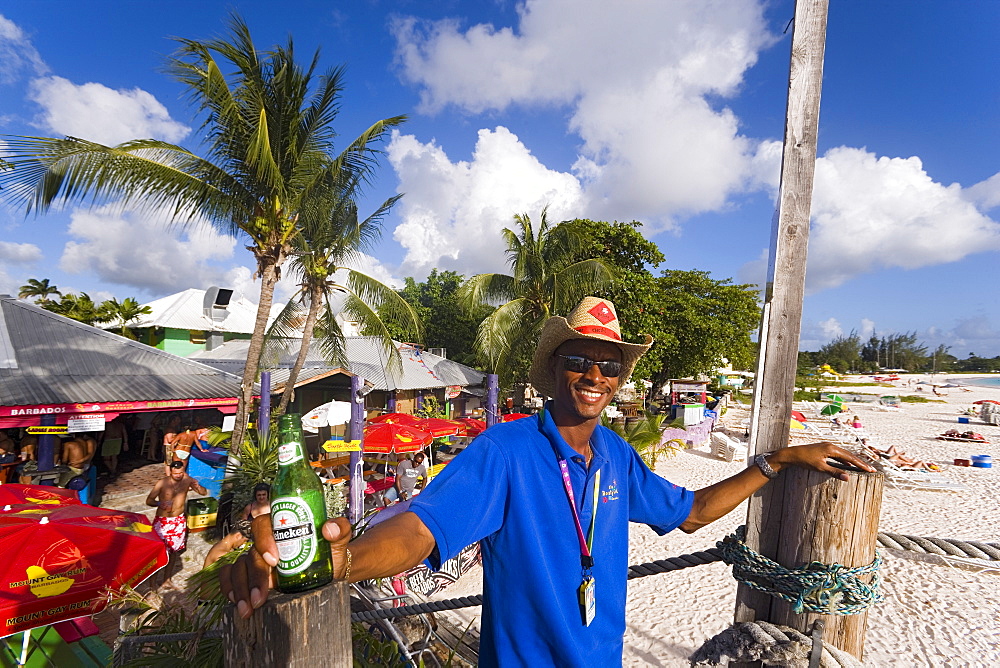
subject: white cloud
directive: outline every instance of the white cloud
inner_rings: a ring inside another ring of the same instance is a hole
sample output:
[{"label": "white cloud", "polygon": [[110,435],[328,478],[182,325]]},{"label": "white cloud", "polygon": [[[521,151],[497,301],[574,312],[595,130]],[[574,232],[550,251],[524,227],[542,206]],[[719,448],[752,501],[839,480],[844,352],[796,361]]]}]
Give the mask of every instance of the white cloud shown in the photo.
[{"label": "white cloud", "polygon": [[42,253],[40,248],[34,244],[0,241],[0,261],[5,263],[20,264],[28,264],[33,263],[42,259]]},{"label": "white cloud", "polygon": [[870,319],[864,318],[861,321],[861,326],[858,333],[862,341],[866,341],[875,334],[876,323]]},{"label": "white cloud", "polygon": [[997,355],[1000,350],[1000,330],[993,323],[990,317],[984,314],[977,314],[957,319],[951,328],[941,327],[931,327],[920,334],[920,340],[927,343],[931,350],[942,344],[949,347],[949,354],[964,360],[971,352],[983,357],[992,357]]},{"label": "white cloud", "polygon": [[190,128],[170,118],[168,110],[151,94],[139,88],[114,90],[99,83],[75,84],[61,77],[51,76],[32,80],[29,97],[43,108],[37,122],[45,129],[61,135],[68,135],[104,144],[112,145],[133,139],[152,138],[177,143],[189,134]]},{"label": "white cloud", "polygon": [[494,131],[480,130],[472,160],[453,163],[441,148],[432,142],[425,144],[410,135],[394,134],[388,149],[389,159],[400,179],[399,191],[407,193],[397,207],[403,222],[395,229],[394,238],[408,250],[400,273],[415,276],[426,274],[433,266],[465,273],[478,273],[505,269],[499,230],[513,226],[513,214],[526,213],[537,223],[542,207],[549,206],[549,219],[554,222],[583,215],[581,186],[575,176],[546,169],[507,128],[497,127]]},{"label": "white cloud", "polygon": [[[472,113],[502,111],[511,105],[569,107],[568,129],[583,139],[572,174],[558,174],[569,189],[561,198],[578,204],[577,215],[612,220],[643,219],[651,232],[672,227],[679,215],[721,208],[730,196],[747,188],[752,177],[753,142],[739,134],[738,119],[727,109],[718,107],[718,98],[735,94],[747,69],[755,63],[759,50],[772,43],[758,3],[693,0],[629,3],[628,10],[599,0],[531,0],[519,6],[517,27],[474,26],[463,31],[455,21],[423,22],[407,18],[396,21],[397,58],[403,77],[421,87],[422,109],[432,113],[452,105]],[[457,258],[459,240],[450,239],[451,249],[443,249],[432,237],[448,232],[453,208],[427,205],[420,219],[403,223],[414,228],[413,239],[422,235],[432,248],[424,251],[432,263],[434,255]],[[521,165],[498,163],[489,168],[503,180]],[[494,202],[473,199],[467,208],[490,207]],[[439,162],[448,171],[460,170],[464,165]]]},{"label": "white cloud", "polygon": [[1000,173],[997,173],[986,180],[976,184],[963,191],[968,200],[976,204],[981,210],[986,211],[998,206],[1000,206]]},{"label": "white cloud", "polygon": [[812,291],[839,285],[858,275],[883,268],[913,269],[956,261],[974,253],[1000,249],[1000,224],[983,215],[965,198],[959,185],[946,186],[934,181],[924,170],[919,157],[897,158],[879,157],[863,149],[840,147],[829,151],[817,161],[812,211],[807,285]]},{"label": "white cloud", "polygon": [[819,322],[819,328],[827,339],[833,339],[844,335],[842,326],[836,318],[832,317],[824,321]]},{"label": "white cloud", "polygon": [[[975,253],[1000,250],[1000,225],[976,208],[977,203],[985,210],[995,201],[1000,204],[1000,175],[964,190],[957,184],[946,186],[931,179],[918,157],[900,158],[880,157],[864,149],[838,147],[817,158],[808,257],[807,294],[838,286],[860,275],[888,268],[915,269],[957,261]],[[755,159],[760,185],[776,194],[780,161],[780,143],[762,143]],[[758,275],[766,265],[767,249],[762,257],[745,264],[738,273],[745,280]]]},{"label": "white cloud", "polygon": [[20,286],[24,282],[20,282],[6,272],[5,268],[0,267],[0,295],[11,295],[13,296],[17,294]]},{"label": "white cloud", "polygon": [[21,28],[0,14],[0,84],[10,84],[15,82],[26,72],[33,76],[45,74],[48,69],[30,40]]},{"label": "white cloud", "polygon": [[232,259],[236,242],[235,238],[216,232],[205,222],[197,222],[184,229],[168,227],[169,216],[165,213],[128,211],[122,212],[117,206],[106,206],[90,210],[76,209],[72,211],[68,234],[76,239],[65,244],[59,267],[69,274],[95,274],[106,283],[128,286],[154,294],[164,294],[192,287],[204,288],[210,285],[223,284],[224,272],[207,262]]}]

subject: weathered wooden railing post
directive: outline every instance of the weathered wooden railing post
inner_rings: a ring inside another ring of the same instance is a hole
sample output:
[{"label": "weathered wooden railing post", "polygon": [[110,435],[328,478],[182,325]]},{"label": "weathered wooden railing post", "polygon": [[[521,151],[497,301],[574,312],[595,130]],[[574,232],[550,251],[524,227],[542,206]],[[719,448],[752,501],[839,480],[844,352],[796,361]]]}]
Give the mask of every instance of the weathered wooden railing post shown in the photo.
[{"label": "weathered wooden railing post", "polygon": [[267,602],[248,620],[241,619],[236,611],[236,606],[228,606],[223,617],[223,638],[225,666],[233,668],[251,666],[255,668],[310,668],[352,666],[349,588],[346,584],[335,582],[324,587],[303,593],[287,595],[272,592]]},{"label": "weathered wooden railing post", "polygon": [[[750,435],[752,453],[770,452],[787,445],[797,363],[818,130],[819,107],[824,58],[828,0],[797,0],[791,49],[789,86],[778,206],[775,217],[760,336],[761,345],[755,383]],[[799,568],[811,561],[849,566],[865,566],[873,560],[881,495],[882,477],[872,474],[851,474],[849,483],[825,478],[820,474],[790,468],[751,498],[747,518],[747,546],[789,568]],[[808,634],[814,615],[792,613],[788,603],[740,584],[735,616],[737,622],[760,620],[792,626]],[[847,617],[822,615],[827,628],[824,639],[860,658],[864,642],[866,614]]]}]

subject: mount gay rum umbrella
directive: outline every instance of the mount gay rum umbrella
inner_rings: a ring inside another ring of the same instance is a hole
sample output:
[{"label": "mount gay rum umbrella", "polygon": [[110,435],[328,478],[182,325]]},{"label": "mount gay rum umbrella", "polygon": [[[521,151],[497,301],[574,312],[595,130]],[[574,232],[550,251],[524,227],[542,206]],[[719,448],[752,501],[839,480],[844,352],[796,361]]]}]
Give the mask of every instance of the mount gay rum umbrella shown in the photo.
[{"label": "mount gay rum umbrella", "polygon": [[77,504],[54,505],[32,504],[15,504],[0,508],[0,596],[0,637],[61,621],[93,614],[106,608],[111,595],[119,592],[125,584],[133,588],[168,563],[165,545],[153,532],[149,522],[144,515]]}]

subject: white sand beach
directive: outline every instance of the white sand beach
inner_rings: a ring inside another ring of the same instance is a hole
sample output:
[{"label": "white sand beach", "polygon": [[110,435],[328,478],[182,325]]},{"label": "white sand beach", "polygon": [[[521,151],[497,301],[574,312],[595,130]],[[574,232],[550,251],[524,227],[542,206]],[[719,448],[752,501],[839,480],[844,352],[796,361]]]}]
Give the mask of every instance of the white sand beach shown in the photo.
[{"label": "white sand beach", "polygon": [[[974,416],[967,425],[957,423],[962,411],[978,399],[1000,399],[1000,389],[969,387],[970,392],[951,387],[946,396],[935,397],[928,390],[917,392],[904,375],[895,390],[882,386],[844,388],[842,392],[927,396],[942,403],[904,403],[900,412],[879,412],[855,403],[850,408],[881,447],[895,446],[918,458],[945,464],[943,475],[968,487],[962,492],[885,489],[879,530],[912,535],[992,542],[1000,541],[1000,490],[995,469],[950,466],[952,460],[983,453],[1000,460],[1000,426],[987,425]],[[923,666],[946,667],[1000,665],[1000,562],[985,562],[990,568],[983,570],[947,564],[938,558],[883,549],[886,600],[869,614],[865,664],[873,666]],[[624,660],[626,666],[688,666],[687,657],[708,638],[728,627],[733,621],[736,585],[727,566],[717,563],[634,580],[629,584]],[[635,564],[706,549],[745,521],[745,506],[691,536],[677,531],[661,538],[645,526],[632,525],[630,562]],[[705,445],[659,462],[657,472],[674,482],[697,490],[738,471],[747,464],[740,462],[726,463],[711,456]],[[976,431],[991,440],[989,445],[940,441],[933,437],[951,428]],[[477,571],[434,597],[444,599],[481,592]],[[479,607],[453,613],[467,620],[478,616]]]}]

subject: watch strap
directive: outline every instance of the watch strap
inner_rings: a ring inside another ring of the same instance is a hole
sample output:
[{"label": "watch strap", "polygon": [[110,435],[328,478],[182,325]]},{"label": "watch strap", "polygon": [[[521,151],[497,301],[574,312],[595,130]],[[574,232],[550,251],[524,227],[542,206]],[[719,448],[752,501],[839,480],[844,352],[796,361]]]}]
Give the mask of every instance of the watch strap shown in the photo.
[{"label": "watch strap", "polygon": [[754,457],[753,462],[761,472],[764,475],[769,479],[775,479],[779,474],[772,468],[767,460],[768,455],[764,453],[758,454]]}]

